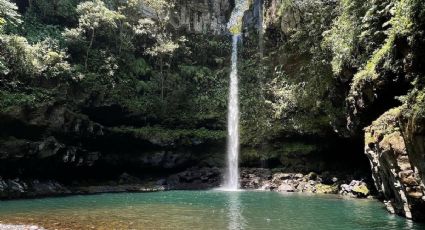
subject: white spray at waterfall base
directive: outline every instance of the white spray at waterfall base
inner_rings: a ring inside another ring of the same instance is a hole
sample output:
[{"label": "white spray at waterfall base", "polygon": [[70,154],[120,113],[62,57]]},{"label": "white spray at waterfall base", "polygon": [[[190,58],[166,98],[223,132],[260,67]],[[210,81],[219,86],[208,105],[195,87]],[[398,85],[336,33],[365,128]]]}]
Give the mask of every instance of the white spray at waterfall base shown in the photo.
[{"label": "white spray at waterfall base", "polygon": [[230,84],[228,104],[228,111],[227,124],[228,128],[227,153],[227,172],[223,189],[228,190],[238,190],[239,186],[239,144],[239,106],[238,71],[237,67],[238,55],[238,43],[242,28],[242,21],[244,12],[249,8],[248,0],[237,0],[228,25],[229,31],[233,34],[231,64]]}]

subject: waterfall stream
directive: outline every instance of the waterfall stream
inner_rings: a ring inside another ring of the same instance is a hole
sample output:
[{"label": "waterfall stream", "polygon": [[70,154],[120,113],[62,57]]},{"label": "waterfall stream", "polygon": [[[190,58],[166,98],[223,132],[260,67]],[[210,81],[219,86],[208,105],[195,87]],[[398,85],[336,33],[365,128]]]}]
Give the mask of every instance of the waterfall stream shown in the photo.
[{"label": "waterfall stream", "polygon": [[229,98],[228,107],[228,137],[227,154],[227,158],[228,168],[226,181],[225,188],[231,190],[237,190],[239,187],[239,171],[238,167],[239,155],[239,110],[238,87],[237,58],[237,47],[240,34],[233,35],[232,55],[231,59],[232,63],[231,67],[230,82]]},{"label": "waterfall stream", "polygon": [[230,84],[228,104],[228,115],[227,120],[228,124],[227,164],[227,172],[224,187],[227,190],[237,190],[239,187],[239,169],[238,165],[239,159],[239,120],[238,75],[237,63],[238,57],[238,43],[241,33],[244,13],[249,7],[248,0],[237,0],[235,6],[228,24],[228,27],[233,36],[232,48],[231,65]]}]

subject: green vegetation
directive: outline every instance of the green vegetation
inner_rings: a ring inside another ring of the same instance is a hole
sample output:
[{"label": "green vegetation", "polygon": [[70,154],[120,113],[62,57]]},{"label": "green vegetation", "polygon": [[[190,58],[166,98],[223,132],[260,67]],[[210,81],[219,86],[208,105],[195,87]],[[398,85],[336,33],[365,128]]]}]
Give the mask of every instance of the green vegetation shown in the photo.
[{"label": "green vegetation", "polygon": [[[95,0],[91,1],[71,0],[39,0],[20,4],[20,10],[11,0],[0,0],[0,111],[5,113],[13,107],[32,106],[59,101],[77,113],[91,109],[116,105],[125,115],[112,129],[146,138],[153,132],[157,138],[167,141],[188,137],[216,140],[225,138],[226,112],[231,41],[229,34],[188,33],[182,28],[172,27],[176,22],[173,12],[180,2],[160,0]],[[402,99],[408,105],[402,113],[425,114],[423,107],[423,53],[424,3],[419,0],[391,0],[377,1],[343,0],[339,1],[311,0],[302,1],[278,0],[275,7],[266,7],[264,15],[264,41],[260,40],[255,25],[244,25],[240,17],[231,32],[244,32],[239,62],[241,117],[241,141],[244,146],[254,149],[292,137],[338,135],[347,136],[347,114],[357,114],[357,105],[370,103],[359,96],[366,95],[377,99],[384,81],[391,76],[406,80],[411,87]],[[279,157],[288,153],[307,154],[315,151],[317,147],[298,143],[277,150],[247,152],[247,158]],[[263,54],[259,49],[261,41],[265,43]],[[370,123],[376,117],[369,117],[366,121]],[[364,93],[366,85],[372,89]],[[126,117],[135,119],[127,122]]]},{"label": "green vegetation", "polygon": [[401,114],[403,108],[402,107],[398,107],[390,110],[383,114],[380,118],[373,122],[371,126],[366,129],[365,138],[365,143],[366,145],[373,144],[377,143],[386,137],[400,131],[399,124],[400,126],[399,122]]},{"label": "green vegetation", "polygon": [[50,100],[52,99],[50,95],[45,91],[41,91],[36,89],[36,91],[29,91],[28,93],[16,92],[16,93],[5,91],[0,90],[0,105],[2,109],[6,110],[12,108],[10,107],[29,105],[40,102]]},{"label": "green vegetation", "polygon": [[166,129],[159,127],[145,127],[139,128],[123,127],[114,128],[114,131],[131,134],[135,137],[144,140],[154,140],[154,141],[167,143],[169,142],[182,141],[186,143],[182,144],[192,144],[187,142],[192,142],[191,139],[195,142],[201,140],[208,140],[212,141],[217,140],[223,140],[226,135],[224,131],[215,131],[204,129]]},{"label": "green vegetation", "polygon": [[332,185],[318,184],[316,187],[317,190],[316,193],[321,194],[337,194],[338,192],[338,185]]},{"label": "green vegetation", "polygon": [[266,18],[271,27],[276,26],[283,29],[278,44],[266,44],[267,49],[265,58],[259,65],[265,65],[263,84],[264,88],[265,102],[262,111],[267,111],[266,117],[270,120],[263,125],[268,128],[267,135],[280,135],[284,133],[291,133],[305,135],[319,135],[331,132],[338,126],[339,119],[343,116],[344,104],[341,97],[339,86],[333,75],[330,63],[331,53],[321,45],[324,33],[331,28],[332,20],[335,16],[335,3],[324,1],[283,1],[276,14],[278,17],[273,20]]},{"label": "green vegetation", "polygon": [[0,3],[0,32],[2,32],[5,26],[10,25],[16,25],[20,23],[21,23],[20,15],[17,12],[18,8],[15,4],[7,0],[1,0]]},{"label": "green vegetation", "polygon": [[[390,58],[391,52],[395,46],[395,42],[397,37],[404,37],[408,36],[412,33],[413,23],[411,19],[412,18],[413,8],[412,10],[413,4],[409,1],[400,1],[395,3],[392,10],[392,16],[390,20],[383,25],[389,26],[389,29],[384,33],[388,35],[386,39],[383,43],[382,47],[374,51],[371,58],[366,62],[364,69],[355,75],[353,84],[356,85],[361,79],[368,78],[375,79],[379,76],[376,72],[377,65],[383,62],[386,58]],[[386,68],[391,68],[391,63],[386,63]]]}]

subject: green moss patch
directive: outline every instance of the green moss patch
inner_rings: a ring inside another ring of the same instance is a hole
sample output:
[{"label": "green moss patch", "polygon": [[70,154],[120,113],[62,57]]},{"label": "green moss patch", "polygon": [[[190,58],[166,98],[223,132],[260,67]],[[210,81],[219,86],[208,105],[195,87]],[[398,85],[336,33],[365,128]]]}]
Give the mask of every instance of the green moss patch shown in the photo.
[{"label": "green moss patch", "polygon": [[136,128],[130,127],[125,127],[113,128],[113,131],[123,133],[130,134],[139,139],[151,140],[155,139],[156,141],[163,142],[171,142],[179,140],[197,139],[204,140],[213,140],[217,141],[220,140],[224,140],[226,136],[226,132],[219,130],[210,130],[202,128],[200,129],[168,129],[157,126],[152,127],[149,126],[145,127]]}]

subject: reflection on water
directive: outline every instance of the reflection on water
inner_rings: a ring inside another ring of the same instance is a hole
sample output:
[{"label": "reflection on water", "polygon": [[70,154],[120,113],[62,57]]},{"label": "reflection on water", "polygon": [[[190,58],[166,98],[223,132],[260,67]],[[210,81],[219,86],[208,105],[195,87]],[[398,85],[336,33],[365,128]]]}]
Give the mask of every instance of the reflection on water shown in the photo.
[{"label": "reflection on water", "polygon": [[170,229],[174,230],[187,229],[227,229],[231,230],[248,229],[259,229],[324,230],[334,229],[349,230],[353,229],[360,230],[380,229],[391,230],[404,229],[408,230],[425,229],[425,226],[387,213],[381,203],[371,200],[353,200],[341,199],[335,196],[311,196],[292,194],[282,194],[271,192],[256,192],[240,191],[236,192],[222,191],[170,191],[166,192],[131,194],[107,194],[99,195],[12,201],[0,201],[0,223],[23,224],[34,224],[50,229],[96,229],[101,230],[120,229]]},{"label": "reflection on water", "polygon": [[231,230],[235,230],[244,229],[245,227],[245,222],[244,218],[242,214],[242,208],[240,200],[240,192],[229,192],[231,193],[227,193],[228,201],[228,216],[229,220],[228,229]]}]

